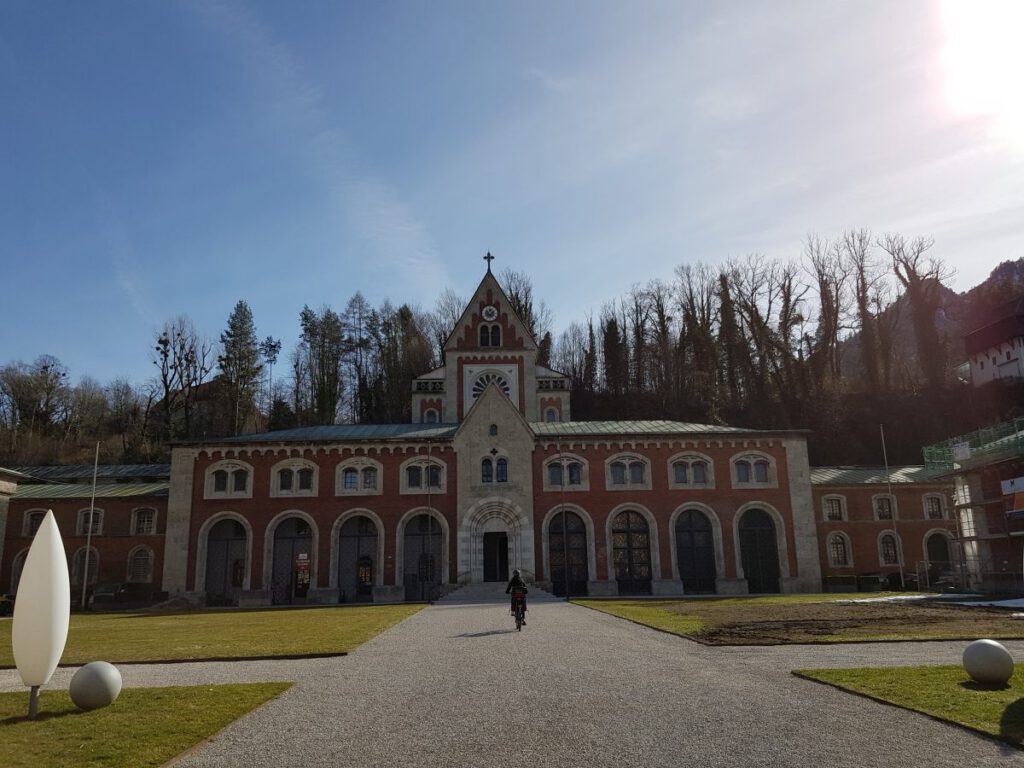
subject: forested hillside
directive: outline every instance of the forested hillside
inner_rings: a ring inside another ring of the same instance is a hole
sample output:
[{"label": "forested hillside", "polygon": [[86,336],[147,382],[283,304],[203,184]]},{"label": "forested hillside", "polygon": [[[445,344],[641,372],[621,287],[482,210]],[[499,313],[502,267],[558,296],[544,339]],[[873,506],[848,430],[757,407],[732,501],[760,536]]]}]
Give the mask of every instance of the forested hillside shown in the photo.
[{"label": "forested hillside", "polygon": [[[555,319],[526,274],[506,269],[498,278],[540,344],[540,362],[571,377],[573,419],[661,418],[762,428],[810,429],[811,461],[816,464],[881,463],[879,424],[884,424],[892,463],[920,463],[920,446],[1021,412],[1022,387],[991,386],[977,391],[958,377],[964,334],[989,320],[1002,302],[1024,294],[1024,259],[1000,264],[985,282],[959,295],[945,286],[951,278],[929,239],[854,230],[832,239],[809,236],[798,259],[786,263],[753,255],[716,265],[683,259],[670,281],[636,279],[631,289],[585,318],[559,318],[561,331],[554,332]],[[386,301],[375,308],[358,292],[341,309],[301,307],[294,342],[259,337],[249,305],[240,299],[214,342],[183,316],[156,328],[148,355],[155,368],[152,380],[101,383],[44,353],[32,362],[10,361],[0,371],[0,465],[88,461],[98,440],[106,463],[165,459],[170,441],[326,422],[408,422],[412,378],[440,364],[441,348],[464,307],[464,298],[447,289],[430,310]]]}]

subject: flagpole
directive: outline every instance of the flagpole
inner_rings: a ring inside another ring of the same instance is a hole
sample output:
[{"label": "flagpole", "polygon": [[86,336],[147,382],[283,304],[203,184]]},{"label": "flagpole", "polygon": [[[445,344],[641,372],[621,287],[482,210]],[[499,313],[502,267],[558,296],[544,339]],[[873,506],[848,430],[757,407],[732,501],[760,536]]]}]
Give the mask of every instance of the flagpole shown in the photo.
[{"label": "flagpole", "polygon": [[81,609],[84,611],[86,607],[86,595],[88,583],[88,573],[91,545],[91,538],[93,527],[98,468],[98,461],[100,442],[97,442],[95,451],[94,466],[94,470],[92,484],[92,490],[87,527],[87,539],[86,544],[82,578],[83,582],[82,586]]},{"label": "flagpole", "polygon": [[904,556],[902,542],[898,534],[897,525],[898,509],[892,493],[891,482],[891,478],[887,456],[886,444],[883,424],[879,424],[885,470],[889,501],[892,511],[892,523],[896,541],[901,590],[905,591],[906,587],[904,573]]}]

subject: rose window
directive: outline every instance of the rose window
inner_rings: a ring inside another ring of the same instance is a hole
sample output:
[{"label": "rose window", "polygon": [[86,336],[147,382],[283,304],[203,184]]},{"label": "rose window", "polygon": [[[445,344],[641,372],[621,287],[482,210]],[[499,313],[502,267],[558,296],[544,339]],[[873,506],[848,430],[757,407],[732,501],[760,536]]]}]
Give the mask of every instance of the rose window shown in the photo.
[{"label": "rose window", "polygon": [[496,384],[506,396],[510,396],[510,388],[508,382],[501,374],[489,372],[481,375],[474,381],[472,389],[472,395],[474,400],[478,398],[491,383]]}]

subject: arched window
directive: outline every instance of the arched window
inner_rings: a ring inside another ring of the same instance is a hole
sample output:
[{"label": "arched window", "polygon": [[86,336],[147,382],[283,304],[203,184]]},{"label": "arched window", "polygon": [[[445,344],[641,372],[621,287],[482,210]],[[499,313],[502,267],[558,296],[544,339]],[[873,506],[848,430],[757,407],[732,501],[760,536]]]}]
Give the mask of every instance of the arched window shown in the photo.
[{"label": "arched window", "polygon": [[498,432],[498,428],[496,424],[491,424],[489,427],[489,435],[492,436],[497,436]]},{"label": "arched window", "polygon": [[293,490],[293,473],[291,469],[281,469],[278,474],[278,480],[279,490],[286,492]]},{"label": "arched window", "polygon": [[577,462],[570,462],[568,466],[569,481],[569,485],[580,485],[582,481],[582,465]]},{"label": "arched window", "polygon": [[763,460],[759,460],[754,462],[753,466],[754,470],[754,481],[758,483],[767,483],[769,479],[768,476],[769,465],[767,461]]},{"label": "arched window", "polygon": [[732,462],[734,469],[734,482],[738,485],[773,485],[778,482],[773,463],[769,456],[762,454],[749,454],[736,457]]},{"label": "arched window", "polygon": [[751,466],[749,461],[741,460],[736,462],[737,481],[741,483],[749,483],[751,480]]},{"label": "arched window", "polygon": [[890,533],[884,533],[879,540],[879,544],[880,564],[886,566],[892,565],[893,566],[900,564],[899,552],[897,539],[895,535]]},{"label": "arched window", "polygon": [[943,504],[943,499],[941,495],[937,494],[929,494],[923,497],[924,510],[925,514],[925,519],[934,520],[940,520],[945,518]]},{"label": "arched window", "polygon": [[893,520],[895,517],[896,506],[894,497],[889,495],[878,495],[874,497],[873,504],[876,520]]},{"label": "arched window", "polygon": [[129,582],[140,583],[148,583],[152,581],[153,558],[153,551],[147,547],[139,547],[133,551],[129,557],[128,570],[127,578]]},{"label": "arched window", "polygon": [[79,511],[78,516],[76,532],[78,536],[86,536],[90,534],[94,536],[101,535],[103,527],[103,510],[96,508],[92,508],[92,515],[90,515],[90,509],[87,508]]},{"label": "arched window", "polygon": [[412,466],[407,468],[407,485],[411,488],[418,488],[422,486],[422,469],[418,466]]},{"label": "arched window", "polygon": [[490,326],[485,324],[480,326],[479,332],[480,342],[480,347],[490,347],[491,345]]},{"label": "arched window", "polygon": [[561,486],[563,483],[563,468],[561,464],[556,462],[548,465],[548,484],[552,486]]},{"label": "arched window", "polygon": [[141,508],[133,511],[132,533],[136,535],[151,535],[156,533],[156,510],[151,508]]},{"label": "arched window", "polygon": [[678,455],[670,459],[670,485],[677,487],[711,487],[713,483],[710,460],[702,455]]},{"label": "arched window", "polygon": [[46,512],[43,510],[31,510],[26,513],[24,518],[22,535],[26,537],[31,537],[35,535],[45,517]]},{"label": "arched window", "polygon": [[506,458],[499,458],[496,462],[496,482],[500,483],[504,483],[508,481],[508,466]]},{"label": "arched window", "polygon": [[548,408],[545,412],[545,421],[549,423],[553,423],[558,421],[558,413],[556,409],[552,408]]},{"label": "arched window", "polygon": [[445,488],[444,477],[444,464],[434,459],[427,460],[424,456],[408,460],[402,466],[404,481],[399,493],[422,493],[427,490],[444,492]]},{"label": "arched window", "polygon": [[[70,580],[71,584],[81,585],[83,582],[83,572],[85,567],[86,555],[86,547],[81,547],[75,552],[70,573]],[[98,565],[99,557],[96,548],[90,548],[88,559],[88,575],[87,584],[92,585],[97,584]]]},{"label": "arched window", "polygon": [[424,423],[433,424],[438,422],[438,412],[434,409],[427,409],[424,413]]},{"label": "arched window", "polygon": [[367,467],[362,470],[362,487],[365,489],[377,489],[377,477],[378,473],[376,467]]},{"label": "arched window", "polygon": [[491,328],[491,334],[490,339],[492,347],[501,347],[501,329],[499,325],[493,325]]},{"label": "arched window", "polygon": [[217,463],[207,469],[206,473],[205,494],[206,498],[217,497],[229,497],[238,498],[251,496],[251,468],[236,460],[226,460]]},{"label": "arched window", "polygon": [[850,563],[848,542],[843,534],[833,533],[828,538],[827,545],[829,562],[832,567],[849,567]]},{"label": "arched window", "polygon": [[831,495],[823,497],[823,516],[826,521],[842,521],[846,519],[845,505],[845,501],[844,497],[837,495]]},{"label": "arched window", "polygon": [[298,470],[298,487],[300,491],[310,491],[313,487],[313,478],[314,474],[312,469],[308,468],[303,468]]},{"label": "arched window", "polygon": [[345,490],[353,490],[358,489],[359,472],[354,468],[346,468],[343,472],[343,486]]},{"label": "arched window", "polygon": [[364,456],[358,456],[344,460],[335,469],[335,495],[379,495],[381,491],[382,466],[377,460]]},{"label": "arched window", "polygon": [[639,456],[627,454],[613,457],[606,462],[606,487],[611,490],[623,490],[650,489],[650,479],[646,460]]},{"label": "arched window", "polygon": [[493,482],[493,464],[491,459],[485,457],[481,464],[481,483],[489,483]]}]

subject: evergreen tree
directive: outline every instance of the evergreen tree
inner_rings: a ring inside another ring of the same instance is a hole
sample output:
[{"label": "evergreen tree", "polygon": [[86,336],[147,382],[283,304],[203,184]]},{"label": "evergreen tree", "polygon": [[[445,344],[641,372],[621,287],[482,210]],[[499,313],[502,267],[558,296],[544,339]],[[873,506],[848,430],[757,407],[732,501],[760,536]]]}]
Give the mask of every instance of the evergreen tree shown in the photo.
[{"label": "evergreen tree", "polygon": [[231,434],[238,434],[254,409],[262,368],[260,361],[260,349],[258,344],[251,310],[245,300],[239,300],[229,316],[226,330],[220,335],[221,353],[218,358],[231,428]]}]

